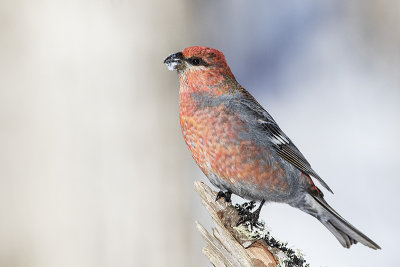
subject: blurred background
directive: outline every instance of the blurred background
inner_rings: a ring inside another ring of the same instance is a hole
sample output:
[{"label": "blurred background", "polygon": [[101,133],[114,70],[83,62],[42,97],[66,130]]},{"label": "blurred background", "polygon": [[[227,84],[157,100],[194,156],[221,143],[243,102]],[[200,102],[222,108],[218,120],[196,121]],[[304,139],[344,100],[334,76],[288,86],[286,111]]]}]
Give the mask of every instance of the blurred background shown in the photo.
[{"label": "blurred background", "polygon": [[0,1],[0,266],[60,267],[65,266],[211,266],[201,251],[204,244],[194,226],[194,219],[210,228],[211,221],[193,190],[193,181],[206,179],[195,165],[182,139],[178,117],[178,78],[161,63],[167,55],[193,45],[211,46],[223,51],[238,81],[253,94],[271,114],[336,194],[325,193],[328,202],[347,219],[381,246],[382,251],[373,251],[361,245],[346,249],[314,218],[286,205],[270,204],[263,209],[262,216],[276,237],[301,250],[311,266],[397,266],[398,262],[400,164],[399,149],[400,125],[400,2],[393,0],[378,1],[366,0],[289,1],[267,0],[244,1],[232,0],[172,0],[168,1],[108,0],[34,0]]}]

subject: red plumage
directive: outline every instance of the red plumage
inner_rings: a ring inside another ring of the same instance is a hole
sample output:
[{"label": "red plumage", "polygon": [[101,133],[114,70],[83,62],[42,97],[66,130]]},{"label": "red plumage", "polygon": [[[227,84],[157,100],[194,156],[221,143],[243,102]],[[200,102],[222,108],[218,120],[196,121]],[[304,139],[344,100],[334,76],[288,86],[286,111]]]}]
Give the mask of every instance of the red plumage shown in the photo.
[{"label": "red plumage", "polygon": [[[312,179],[317,179],[328,191],[332,192],[329,187],[313,169],[302,154],[265,109],[237,82],[225,60],[224,55],[218,50],[211,48],[197,46],[186,48],[181,52],[172,54],[164,61],[170,69],[177,70],[180,78],[179,101],[179,114],[181,127],[184,139],[194,159],[200,168],[213,184],[223,190],[251,200],[268,201],[286,203],[310,214],[322,222],[335,236],[344,247],[349,247],[353,244],[360,242],[374,249],[380,249],[378,245],[345,220],[325,202],[322,192],[316,187]],[[257,219],[260,207],[256,215]]]}]

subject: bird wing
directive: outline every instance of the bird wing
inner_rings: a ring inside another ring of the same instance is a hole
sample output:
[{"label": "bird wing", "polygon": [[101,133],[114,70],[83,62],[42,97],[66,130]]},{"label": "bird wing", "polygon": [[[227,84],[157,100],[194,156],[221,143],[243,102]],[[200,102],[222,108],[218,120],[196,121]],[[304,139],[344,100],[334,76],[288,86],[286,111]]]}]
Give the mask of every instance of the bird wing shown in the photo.
[{"label": "bird wing", "polygon": [[255,113],[258,123],[264,131],[268,132],[270,140],[276,153],[301,171],[317,179],[323,187],[324,186],[329,192],[334,193],[330,188],[322,179],[311,167],[311,166],[302,154],[289,138],[281,129],[269,113],[251,96],[247,95],[246,100],[241,99],[240,102],[245,105],[249,108]]}]

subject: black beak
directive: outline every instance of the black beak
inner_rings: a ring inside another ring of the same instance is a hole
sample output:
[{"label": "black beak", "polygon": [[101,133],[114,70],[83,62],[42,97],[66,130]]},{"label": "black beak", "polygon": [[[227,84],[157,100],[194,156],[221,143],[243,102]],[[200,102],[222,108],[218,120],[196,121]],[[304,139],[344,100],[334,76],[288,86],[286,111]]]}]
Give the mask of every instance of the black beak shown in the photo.
[{"label": "black beak", "polygon": [[182,53],[180,52],[169,55],[164,61],[164,64],[166,64],[169,70],[178,70],[182,63],[184,58]]},{"label": "black beak", "polygon": [[180,52],[172,54],[171,54],[164,60],[164,64],[169,64],[173,62],[174,61],[179,61],[183,60],[183,54]]}]

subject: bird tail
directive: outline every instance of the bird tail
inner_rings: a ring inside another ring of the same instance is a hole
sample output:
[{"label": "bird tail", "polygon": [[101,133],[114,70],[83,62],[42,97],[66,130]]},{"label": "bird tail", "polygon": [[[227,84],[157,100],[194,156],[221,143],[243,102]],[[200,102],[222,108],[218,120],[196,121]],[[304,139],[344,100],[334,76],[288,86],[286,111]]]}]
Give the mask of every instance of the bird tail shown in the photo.
[{"label": "bird tail", "polygon": [[348,248],[352,245],[359,242],[373,249],[381,249],[379,245],[378,245],[348,222],[342,217],[331,207],[328,204],[321,196],[314,196],[314,194],[307,194],[304,200],[303,205],[301,205],[300,209],[315,217],[336,237],[343,247]]}]

